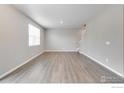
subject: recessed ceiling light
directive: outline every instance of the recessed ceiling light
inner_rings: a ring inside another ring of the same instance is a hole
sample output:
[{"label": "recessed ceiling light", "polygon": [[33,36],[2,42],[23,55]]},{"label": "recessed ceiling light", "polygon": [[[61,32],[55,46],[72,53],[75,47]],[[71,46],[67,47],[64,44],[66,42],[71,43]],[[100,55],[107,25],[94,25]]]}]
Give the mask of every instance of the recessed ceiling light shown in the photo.
[{"label": "recessed ceiling light", "polygon": [[110,45],[112,43],[110,41],[106,41],[105,43],[106,45]]},{"label": "recessed ceiling light", "polygon": [[60,20],[60,24],[63,24],[64,23],[63,20]]}]

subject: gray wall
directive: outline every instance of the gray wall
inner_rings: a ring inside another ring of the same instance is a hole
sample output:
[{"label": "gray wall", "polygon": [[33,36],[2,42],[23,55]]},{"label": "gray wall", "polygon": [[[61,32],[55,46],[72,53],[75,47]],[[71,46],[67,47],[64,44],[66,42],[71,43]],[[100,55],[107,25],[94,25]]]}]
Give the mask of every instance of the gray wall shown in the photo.
[{"label": "gray wall", "polygon": [[63,29],[50,29],[52,30],[48,30],[45,32],[46,46],[46,50],[51,51],[76,51],[77,47],[78,47],[79,35],[79,30],[75,29],[67,29],[69,30],[65,29],[61,30]]},{"label": "gray wall", "polygon": [[[44,32],[42,28],[32,21],[23,15],[21,14],[16,10],[12,7],[8,5],[0,5],[0,75],[4,74],[6,72],[16,67],[24,62],[30,58],[36,55],[44,50]],[[41,29],[41,45],[39,46],[29,47],[28,44],[28,24],[30,23],[36,26]]]},{"label": "gray wall", "polygon": [[[12,7],[8,5],[0,5],[0,75],[1,75],[17,66],[21,64],[25,61],[39,53],[44,51],[44,32],[42,28],[38,25],[20,13]],[[103,64],[111,68],[121,74],[123,74],[123,54],[122,50],[123,50],[122,44],[123,38],[123,21],[122,6],[116,5],[114,5],[88,22],[87,23],[87,32],[80,44],[81,44],[80,49],[80,51],[89,56],[97,60]],[[67,30],[63,29],[50,29],[52,30],[47,30],[45,33],[46,46],[46,50],[57,51],[75,51],[78,47],[78,42],[80,38],[80,35],[79,30],[73,29]],[[41,44],[40,46],[30,47],[28,45],[28,25],[29,23],[33,24],[41,29]],[[110,45],[105,45],[106,41],[110,41]]]},{"label": "gray wall", "polygon": [[[87,23],[87,32],[84,37],[82,41],[81,42],[80,51],[85,54],[97,60],[103,64],[109,67],[117,72],[122,75],[123,73],[123,66],[124,68],[123,59],[123,13],[123,9],[122,5],[111,5],[107,10],[95,17]],[[109,40],[110,44],[108,45],[106,45],[106,41],[107,43]]]}]

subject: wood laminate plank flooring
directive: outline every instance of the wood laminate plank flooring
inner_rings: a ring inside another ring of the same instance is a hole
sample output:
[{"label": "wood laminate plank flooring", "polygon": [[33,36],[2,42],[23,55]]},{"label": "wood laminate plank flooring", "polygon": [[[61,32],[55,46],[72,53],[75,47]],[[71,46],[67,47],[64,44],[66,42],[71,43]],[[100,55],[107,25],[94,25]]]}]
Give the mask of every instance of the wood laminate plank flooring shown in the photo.
[{"label": "wood laminate plank flooring", "polygon": [[48,52],[41,55],[35,59],[31,61],[25,65],[21,67],[6,77],[1,80],[0,79],[0,83],[124,83],[124,79],[105,68],[98,64],[94,62],[85,56],[78,53],[72,52],[53,52],[53,53]]}]

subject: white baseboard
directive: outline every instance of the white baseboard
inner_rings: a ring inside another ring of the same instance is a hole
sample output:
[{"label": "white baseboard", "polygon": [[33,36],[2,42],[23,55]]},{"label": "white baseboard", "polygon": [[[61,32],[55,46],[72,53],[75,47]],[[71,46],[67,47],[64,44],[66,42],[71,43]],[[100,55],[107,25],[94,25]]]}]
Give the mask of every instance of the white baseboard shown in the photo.
[{"label": "white baseboard", "polygon": [[[75,50],[46,50],[34,56],[27,60],[23,63],[16,67],[12,69],[0,76],[0,80],[1,79],[8,75],[17,69],[26,64],[37,57],[45,52],[78,52]],[[116,74],[124,78],[124,75],[120,73],[105,65],[94,58],[90,56],[85,53],[84,53],[81,51],[79,51],[79,53],[85,55],[86,56],[95,62],[103,66]]]},{"label": "white baseboard", "polygon": [[123,79],[124,77],[124,75],[118,72],[106,65],[105,65],[96,59],[92,57],[81,51],[79,51],[79,53],[89,58],[95,62],[106,68],[116,74],[122,77]]},{"label": "white baseboard", "polygon": [[12,69],[11,69],[7,72],[0,76],[0,80],[1,79],[13,72],[22,66],[26,64],[40,55],[44,53],[44,51],[41,52],[34,56],[30,58],[21,64]]},{"label": "white baseboard", "polygon": [[77,50],[45,50],[45,52],[77,52]]}]

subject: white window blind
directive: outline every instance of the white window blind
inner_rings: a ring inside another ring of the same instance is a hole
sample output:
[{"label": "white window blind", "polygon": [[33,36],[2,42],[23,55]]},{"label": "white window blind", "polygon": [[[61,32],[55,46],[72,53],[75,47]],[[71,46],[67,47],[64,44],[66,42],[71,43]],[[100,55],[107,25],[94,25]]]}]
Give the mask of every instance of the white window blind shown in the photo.
[{"label": "white window blind", "polygon": [[29,33],[29,46],[35,46],[40,45],[40,29],[30,24],[28,25]]}]

